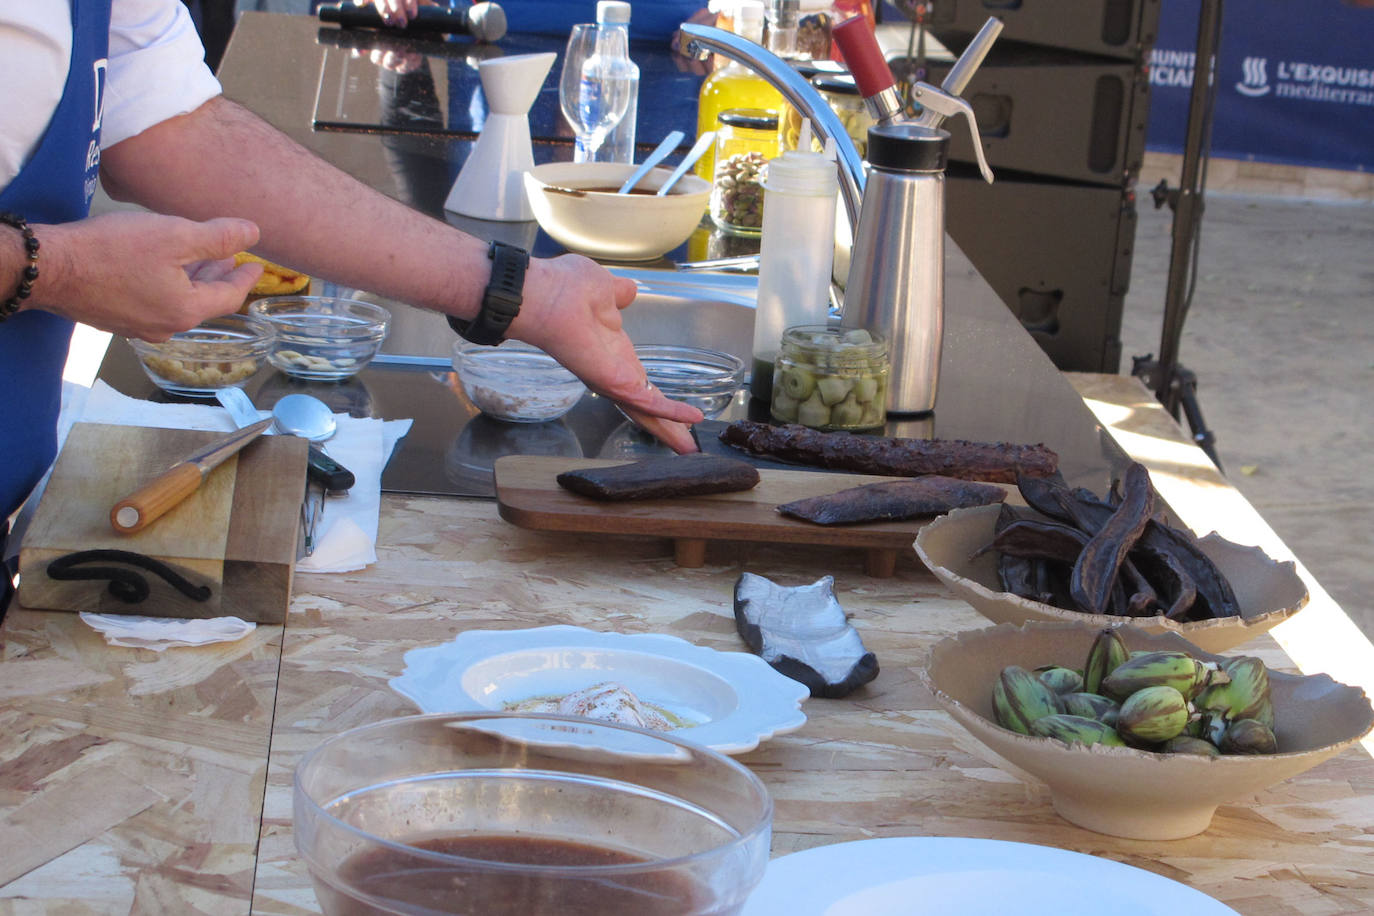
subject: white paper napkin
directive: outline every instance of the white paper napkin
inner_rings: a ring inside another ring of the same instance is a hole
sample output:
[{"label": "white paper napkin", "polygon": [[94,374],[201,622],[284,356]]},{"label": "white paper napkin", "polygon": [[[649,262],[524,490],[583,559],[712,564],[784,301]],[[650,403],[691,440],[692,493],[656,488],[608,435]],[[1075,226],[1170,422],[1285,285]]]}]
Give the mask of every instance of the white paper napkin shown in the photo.
[{"label": "white paper napkin", "polygon": [[151,649],[159,652],[171,647],[184,646],[198,646],[221,642],[237,641],[253,631],[257,625],[233,616],[203,619],[161,618],[132,615],[113,615],[82,612],[79,618],[104,635],[109,645]]},{"label": "white paper napkin", "polygon": [[[317,546],[312,556],[299,559],[297,569],[315,572],[340,572],[361,569],[377,560],[375,548],[380,507],[380,477],[397,441],[409,431],[412,420],[383,420],[336,414],[337,432],[323,445],[328,454],[355,474],[355,484],[345,497],[328,497],[316,531]],[[237,427],[220,405],[168,404],[129,398],[98,379],[82,399],[79,392],[67,392],[59,435],[64,439],[74,421],[122,425],[231,431]]]}]

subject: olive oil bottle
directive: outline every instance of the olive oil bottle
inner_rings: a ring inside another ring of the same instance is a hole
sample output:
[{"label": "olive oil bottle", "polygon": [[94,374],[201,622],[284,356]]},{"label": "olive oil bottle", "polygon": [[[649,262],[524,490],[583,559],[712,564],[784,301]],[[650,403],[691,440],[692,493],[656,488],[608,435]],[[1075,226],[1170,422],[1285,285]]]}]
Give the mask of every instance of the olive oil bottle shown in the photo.
[{"label": "olive oil bottle", "polygon": [[[700,89],[697,126],[698,136],[716,129],[718,116],[721,111],[738,108],[780,111],[783,102],[781,94],[766,81],[739,63],[730,60],[705,78]],[[733,12],[733,31],[742,37],[761,44],[763,35],[764,16],[762,4],[755,2],[744,2]],[[708,182],[713,178],[715,161],[714,150],[708,150],[695,167],[696,173]]]}]

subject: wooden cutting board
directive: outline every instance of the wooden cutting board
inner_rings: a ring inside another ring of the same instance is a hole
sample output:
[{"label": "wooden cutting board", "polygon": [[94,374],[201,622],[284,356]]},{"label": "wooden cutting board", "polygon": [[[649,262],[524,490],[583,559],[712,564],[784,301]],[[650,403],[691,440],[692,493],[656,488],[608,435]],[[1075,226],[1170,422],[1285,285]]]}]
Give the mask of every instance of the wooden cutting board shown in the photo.
[{"label": "wooden cutting board", "polygon": [[[131,535],[116,533],[108,521],[111,506],[143,483],[202,446],[225,435],[217,432],[79,423],[72,428],[21,547],[19,602],[29,608],[192,618],[232,615],[252,622],[279,623],[285,619],[300,532],[300,509],[305,486],[307,441],[289,436],[261,436],[208,474],[197,491],[142,531]],[[77,570],[103,566],[136,572],[149,585],[147,598],[131,605],[108,592],[109,579],[59,580],[48,575],[49,564],[76,552],[94,550],[128,551],[158,561],[195,586],[209,587],[209,599],[196,601],[171,586],[163,577],[126,562],[96,560],[71,566]]]},{"label": "wooden cutting board", "polygon": [[[803,498],[824,495],[866,484],[893,480],[889,477],[824,472],[759,469],[760,483],[748,491],[668,499],[609,502],[580,496],[557,485],[556,475],[566,470],[623,464],[625,460],[577,459],[543,456],[504,456],[494,464],[498,512],[507,522],[534,530],[637,535],[674,539],[675,562],[684,567],[704,566],[706,543],[715,540],[791,543],[854,548],[864,551],[865,572],[876,577],[892,576],[898,554],[911,551],[916,534],[931,518],[824,527],[777,513],[777,505]],[[1008,487],[1008,502],[1021,503],[1014,487]]]}]

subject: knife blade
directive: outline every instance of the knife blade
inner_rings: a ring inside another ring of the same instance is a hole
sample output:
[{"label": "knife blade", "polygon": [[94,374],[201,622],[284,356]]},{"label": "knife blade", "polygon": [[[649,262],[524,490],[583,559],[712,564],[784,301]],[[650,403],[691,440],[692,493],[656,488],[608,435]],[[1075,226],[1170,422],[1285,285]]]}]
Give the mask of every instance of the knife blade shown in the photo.
[{"label": "knife blade", "polygon": [[110,524],[117,533],[130,534],[138,532],[184,500],[200,486],[207,474],[264,432],[274,422],[269,418],[240,429],[190,454],[113,506],[110,512]]}]

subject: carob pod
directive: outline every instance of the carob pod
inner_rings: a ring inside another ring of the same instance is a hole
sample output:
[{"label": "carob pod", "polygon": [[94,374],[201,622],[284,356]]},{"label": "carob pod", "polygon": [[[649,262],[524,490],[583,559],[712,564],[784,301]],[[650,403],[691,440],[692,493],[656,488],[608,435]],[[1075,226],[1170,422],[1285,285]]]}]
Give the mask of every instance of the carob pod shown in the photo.
[{"label": "carob pod", "polygon": [[1113,597],[1113,587],[1119,585],[1118,572],[1128,553],[1141,536],[1153,512],[1154,494],[1146,468],[1134,462],[1127,470],[1124,480],[1124,500],[1104,524],[1091,538],[1078,557],[1071,581],[1071,591],[1075,599],[1084,609],[1094,613],[1107,613]]},{"label": "carob pod", "polygon": [[[1229,582],[1200,548],[1191,534],[1151,518],[1130,557],[1161,594],[1160,605],[1167,605],[1166,616],[1176,620],[1196,620],[1239,615],[1239,606]],[[1091,534],[1098,532],[1116,510],[1083,488],[1070,490],[1059,474],[1018,478],[1017,486],[1026,502],[1037,511],[1056,520],[1072,524]]]}]

